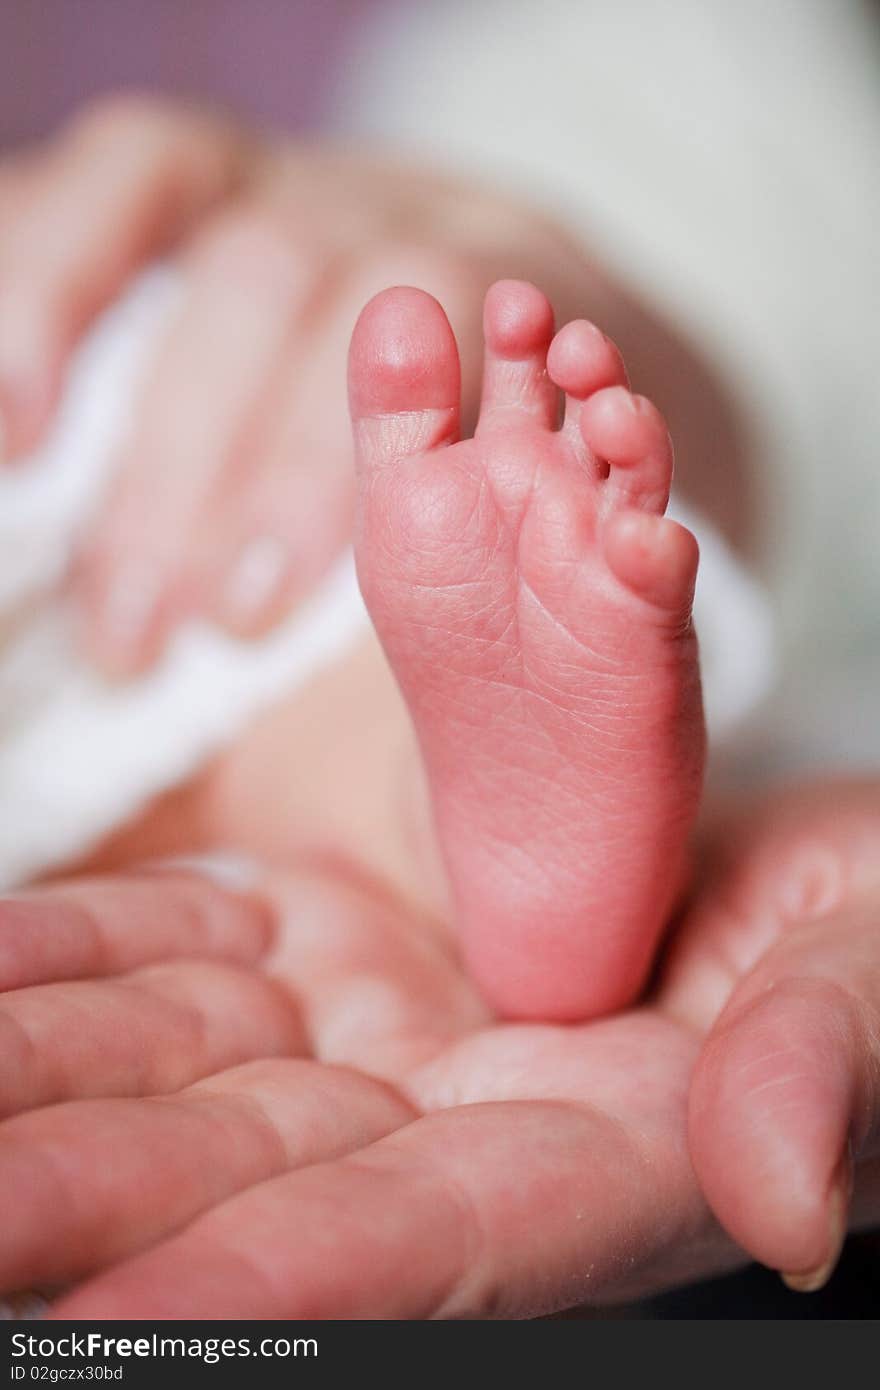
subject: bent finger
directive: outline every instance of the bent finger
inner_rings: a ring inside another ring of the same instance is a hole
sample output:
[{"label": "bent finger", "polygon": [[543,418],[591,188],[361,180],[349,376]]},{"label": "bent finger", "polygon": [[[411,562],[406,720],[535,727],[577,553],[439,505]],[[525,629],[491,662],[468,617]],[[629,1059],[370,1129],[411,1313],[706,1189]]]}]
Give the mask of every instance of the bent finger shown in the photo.
[{"label": "bent finger", "polygon": [[34,447],[57,402],[67,358],[83,330],[120,290],[137,267],[159,253],[216,200],[231,193],[241,182],[251,155],[247,142],[232,126],[217,118],[143,98],[122,97],[103,101],[81,115],[45,149],[30,158],[27,169],[15,169],[15,197],[7,199],[0,249],[0,400],[7,456],[15,457]]},{"label": "bent finger", "polygon": [[251,475],[231,479],[234,484],[221,495],[211,524],[213,543],[207,562],[206,590],[215,596],[211,615],[235,634],[252,638],[272,628],[322,576],[352,535],[354,487],[353,451],[346,395],[346,360],[352,332],[364,303],[390,283],[411,283],[428,289],[448,305],[454,321],[465,327],[464,342],[469,347],[476,335],[470,322],[479,303],[477,270],[467,258],[404,242],[353,252],[340,246],[316,279],[310,315],[303,317],[284,364],[265,402],[264,428]]},{"label": "bent finger", "polygon": [[[755,1258],[782,1272],[791,1286],[809,1291],[822,1286],[835,1266],[847,1228],[853,1183],[859,1184],[859,1162],[875,1158],[880,1129],[880,944],[876,933],[880,901],[871,894],[783,937],[736,989],[707,1040],[695,1071],[690,1098],[689,1135],[694,1166],[707,1197],[724,1228]],[[858,1192],[861,1214],[880,1215],[880,1188]]]},{"label": "bent finger", "polygon": [[116,486],[90,538],[78,568],[76,587],[83,611],[85,644],[99,664],[115,675],[131,675],[154,662],[175,622],[200,610],[200,555],[206,543],[206,516],[214,490],[223,487],[225,474],[237,459],[248,474],[254,434],[260,428],[260,398],[313,284],[312,264],[297,254],[281,231],[252,210],[229,212],[206,232],[186,255],[184,300],[159,349],[141,399]]}]

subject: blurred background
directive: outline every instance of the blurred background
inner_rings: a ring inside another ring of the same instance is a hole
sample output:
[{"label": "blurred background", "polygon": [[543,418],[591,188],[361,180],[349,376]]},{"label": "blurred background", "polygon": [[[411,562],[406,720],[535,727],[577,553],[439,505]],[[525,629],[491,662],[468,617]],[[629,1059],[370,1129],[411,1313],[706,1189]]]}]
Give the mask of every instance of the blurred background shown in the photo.
[{"label": "blurred background", "polygon": [[[682,327],[720,369],[742,407],[752,435],[759,527],[754,562],[769,591],[779,634],[781,679],[742,748],[761,767],[880,766],[880,265],[880,7],[863,0],[677,0],[663,6],[644,0],[148,0],[0,0],[0,148],[49,131],[88,97],[125,86],[209,100],[267,127],[400,147],[514,187],[579,228],[598,256]],[[743,1280],[654,1305],[661,1315],[723,1315],[732,1307],[786,1317],[878,1306],[874,1257],[852,1282],[846,1268],[825,1296],[806,1302]]]}]

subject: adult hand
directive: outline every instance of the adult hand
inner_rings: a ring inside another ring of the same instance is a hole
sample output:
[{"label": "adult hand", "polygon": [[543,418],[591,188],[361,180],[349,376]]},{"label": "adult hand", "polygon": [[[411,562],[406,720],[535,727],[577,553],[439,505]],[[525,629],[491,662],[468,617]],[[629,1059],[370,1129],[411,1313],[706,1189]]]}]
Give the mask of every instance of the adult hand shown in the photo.
[{"label": "adult hand", "polygon": [[345,357],[352,325],[368,297],[391,282],[415,282],[444,299],[459,335],[471,401],[477,398],[482,294],[493,279],[512,273],[564,278],[570,294],[581,294],[592,276],[582,257],[547,222],[508,200],[449,179],[325,148],[259,140],[219,118],[147,99],[120,96],[89,108],[44,147],[17,156],[0,167],[0,417],[6,458],[16,459],[37,444],[55,408],[72,350],[97,313],[118,295],[137,270],[158,257],[172,257],[183,277],[182,298],[147,376],[116,484],[85,548],[76,576],[88,648],[113,674],[132,674],[154,661],[175,624],[196,612],[240,635],[257,635],[277,621],[326,569],[351,534],[352,469],[345,387]]},{"label": "adult hand", "polygon": [[[721,1266],[738,1258],[711,1219],[693,1177],[684,1140],[687,1085],[698,1042],[655,1008],[580,1028],[493,1025],[435,923],[417,922],[367,887],[307,874],[273,888],[279,920],[263,974],[246,970],[265,939],[255,903],[220,901],[221,924],[213,927],[220,890],[173,874],[99,881],[46,890],[8,908],[3,930],[5,980],[20,987],[2,997],[2,1044],[19,1063],[4,1068],[6,1121],[0,1126],[0,1187],[8,1199],[0,1271],[2,1288],[75,1286],[54,1308],[54,1317],[339,1317],[519,1316],[580,1302],[632,1295]],[[156,942],[142,928],[147,913],[163,924]],[[213,960],[197,959],[209,929]]]},{"label": "adult hand", "polygon": [[806,1291],[822,1286],[835,1266],[848,1224],[871,1225],[880,1218],[880,783],[876,778],[795,787],[758,807],[747,801],[718,828],[700,897],[675,948],[664,987],[666,1013],[706,1036],[693,1078],[689,1109],[690,1147],[697,1175],[715,1212],[732,1236],[756,1259],[783,1272],[791,1287]]},{"label": "adult hand", "polygon": [[[877,787],[845,786],[780,800],[716,830],[718,853],[652,1001],[626,1015],[578,1027],[497,1024],[488,1019],[437,923],[414,920],[373,888],[314,871],[273,883],[274,940],[253,978],[246,967],[267,944],[258,903],[173,874],[94,882],[30,895],[2,1017],[32,1066],[4,1101],[9,1117],[0,1128],[0,1183],[11,1199],[0,1277],[4,1287],[74,1285],[52,1311],[56,1317],[350,1317],[515,1316],[628,1298],[729,1268],[750,1252],[810,1287],[836,1257],[846,1217],[840,1164],[851,1132],[856,1222],[880,1215],[876,1003],[880,945],[866,925],[880,900],[876,874],[880,805]],[[183,919],[176,951],[204,955],[198,936],[212,922],[211,963],[167,959]],[[151,944],[137,919],[146,894],[164,933]],[[100,960],[105,980],[28,985],[28,979],[92,974]],[[701,1184],[736,1245],[707,1208],[685,1141],[690,1090],[690,1148]],[[119,1032],[120,997],[129,1026]]]}]

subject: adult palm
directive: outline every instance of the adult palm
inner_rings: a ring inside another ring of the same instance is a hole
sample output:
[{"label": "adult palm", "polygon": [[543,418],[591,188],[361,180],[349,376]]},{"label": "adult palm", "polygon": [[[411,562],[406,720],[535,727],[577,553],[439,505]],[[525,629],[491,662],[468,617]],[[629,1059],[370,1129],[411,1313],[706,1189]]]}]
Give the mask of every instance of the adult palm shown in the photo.
[{"label": "adult palm", "polygon": [[[840,1239],[841,1156],[856,1108],[863,1165],[859,1215],[876,1218],[879,1186],[871,1145],[877,1115],[875,1026],[879,949],[868,929],[877,793],[854,787],[816,804],[778,802],[721,837],[727,853],[707,878],[653,999],[625,1015],[580,1026],[509,1025],[492,1021],[462,973],[446,931],[337,871],[311,867],[267,883],[259,900],[176,870],[57,886],[9,903],[0,935],[3,982],[0,1045],[10,1060],[0,1092],[0,1185],[6,1209],[0,1279],[4,1288],[66,1287],[53,1317],[516,1317],[633,1296],[728,1267],[746,1258],[711,1214],[692,1164],[687,1137],[690,1092],[693,1150],[701,1180],[727,1225],[752,1251],[807,1278],[836,1255]],[[820,833],[825,858],[841,840],[839,893],[792,904],[792,885],[813,879]],[[848,830],[842,804],[864,832],[858,850]],[[775,1174],[784,1160],[788,1187],[784,1194]]]}]

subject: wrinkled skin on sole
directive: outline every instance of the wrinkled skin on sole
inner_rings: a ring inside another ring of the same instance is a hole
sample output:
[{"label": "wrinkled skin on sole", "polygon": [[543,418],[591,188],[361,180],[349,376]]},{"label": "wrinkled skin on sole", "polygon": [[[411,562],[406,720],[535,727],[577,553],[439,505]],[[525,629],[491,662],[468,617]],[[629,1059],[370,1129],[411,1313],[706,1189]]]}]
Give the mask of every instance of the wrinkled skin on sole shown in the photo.
[{"label": "wrinkled skin on sole", "polygon": [[520,282],[500,282],[489,292],[485,310],[486,357],[481,411],[474,439],[459,441],[459,372],[455,341],[440,304],[416,289],[393,289],[372,300],[357,323],[350,355],[350,393],[359,468],[358,570],[365,599],[415,724],[468,965],[494,1009],[507,1016],[575,1019],[616,1010],[638,994],[684,877],[688,839],[699,803],[704,745],[696,640],[689,620],[698,553],[691,533],[665,517],[673,456],[665,424],[652,403],[630,392],[620,354],[597,328],[581,320],[553,334],[552,308],[538,289]]}]

